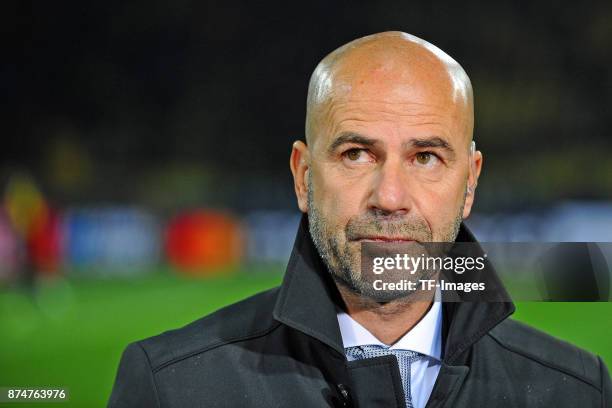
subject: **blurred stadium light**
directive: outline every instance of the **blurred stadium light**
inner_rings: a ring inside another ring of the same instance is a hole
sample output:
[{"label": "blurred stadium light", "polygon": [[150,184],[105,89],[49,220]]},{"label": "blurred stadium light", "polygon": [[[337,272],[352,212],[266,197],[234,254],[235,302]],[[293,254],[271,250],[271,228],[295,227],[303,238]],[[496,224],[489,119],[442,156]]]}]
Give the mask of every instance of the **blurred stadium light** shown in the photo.
[{"label": "blurred stadium light", "polygon": [[191,275],[208,275],[222,270],[226,271],[239,263],[242,251],[242,233],[239,221],[230,215],[210,210],[197,210],[181,213],[171,220],[166,228],[165,250],[168,262],[180,272]]},{"label": "blurred stadium light", "polygon": [[289,258],[301,216],[300,213],[291,211],[255,211],[248,214],[245,218],[245,223],[247,231],[247,261],[251,263],[286,263]]},{"label": "blurred stadium light", "polygon": [[66,266],[75,273],[93,275],[135,275],[148,273],[152,271],[152,266],[156,266],[159,260],[160,234],[160,226],[157,218],[145,210],[139,208],[123,207],[77,208],[67,210],[63,222],[63,231]]}]

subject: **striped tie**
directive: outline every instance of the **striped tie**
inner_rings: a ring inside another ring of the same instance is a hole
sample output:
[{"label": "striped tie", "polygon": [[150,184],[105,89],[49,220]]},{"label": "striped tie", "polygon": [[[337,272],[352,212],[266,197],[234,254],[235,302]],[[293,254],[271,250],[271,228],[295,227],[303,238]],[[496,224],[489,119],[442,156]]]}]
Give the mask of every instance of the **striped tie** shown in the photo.
[{"label": "striped tie", "polygon": [[419,358],[420,354],[416,352],[407,350],[399,350],[391,349],[387,346],[377,345],[365,345],[344,348],[348,360],[350,361],[378,357],[388,355],[393,355],[397,358],[401,378],[405,396],[406,408],[413,408],[411,396],[410,382],[411,380],[411,363]]}]

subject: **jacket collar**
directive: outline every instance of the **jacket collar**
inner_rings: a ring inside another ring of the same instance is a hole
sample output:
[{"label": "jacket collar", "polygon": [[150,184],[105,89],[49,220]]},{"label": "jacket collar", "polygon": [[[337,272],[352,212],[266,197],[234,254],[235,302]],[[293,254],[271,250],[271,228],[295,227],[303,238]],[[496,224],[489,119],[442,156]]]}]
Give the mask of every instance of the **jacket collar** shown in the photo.
[{"label": "jacket collar", "polygon": [[[488,292],[487,301],[478,301],[479,295],[473,292],[461,297],[461,301],[443,302],[443,335],[444,362],[448,364],[461,364],[459,360],[464,351],[497,325],[514,313],[515,307],[509,295],[491,264],[487,258],[483,271],[476,272],[477,281],[484,283]],[[483,250],[472,233],[462,222],[455,242],[470,243],[471,256],[475,257],[484,255]],[[465,278],[465,275],[451,274],[450,279],[458,282]],[[493,302],[492,299],[499,299]],[[473,272],[469,273],[473,276]]]},{"label": "jacket collar", "polygon": [[[310,236],[307,216],[303,214],[294,245],[273,313],[275,319],[324,343],[344,356],[344,349],[337,319],[337,306],[342,304],[341,297],[331,276],[319,255]],[[515,308],[512,302],[462,302],[443,302],[443,361],[448,364],[458,363],[459,356],[486,333],[514,312]],[[496,288],[500,293],[500,298],[510,299],[491,265],[488,264],[480,279],[489,287]],[[471,232],[462,223],[456,242],[477,242]],[[482,252],[481,247],[475,246]]]},{"label": "jacket collar", "polygon": [[336,286],[326,266],[320,257],[312,240],[309,232],[307,216],[303,214],[294,245],[273,313],[274,318],[291,327],[319,340],[344,355],[344,350],[336,314],[336,305],[341,304],[341,298]]}]

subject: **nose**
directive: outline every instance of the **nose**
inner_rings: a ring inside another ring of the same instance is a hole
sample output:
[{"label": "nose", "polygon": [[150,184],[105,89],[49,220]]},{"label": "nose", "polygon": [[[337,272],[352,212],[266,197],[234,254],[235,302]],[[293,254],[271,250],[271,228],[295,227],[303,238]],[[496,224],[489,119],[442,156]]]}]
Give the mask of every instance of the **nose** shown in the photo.
[{"label": "nose", "polygon": [[388,160],[381,165],[374,179],[371,193],[368,204],[369,208],[386,215],[403,215],[409,212],[411,205],[411,195],[409,191],[408,179],[409,177],[400,160]]}]

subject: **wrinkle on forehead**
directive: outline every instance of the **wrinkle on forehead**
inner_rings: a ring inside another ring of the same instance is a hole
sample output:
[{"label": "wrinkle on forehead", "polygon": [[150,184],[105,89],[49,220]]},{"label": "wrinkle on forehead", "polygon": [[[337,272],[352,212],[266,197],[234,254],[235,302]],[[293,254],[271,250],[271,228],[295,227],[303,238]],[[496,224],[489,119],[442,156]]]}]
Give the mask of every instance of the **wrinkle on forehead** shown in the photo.
[{"label": "wrinkle on forehead", "polygon": [[[466,118],[469,123],[467,132],[471,133],[473,115],[471,83],[467,75],[460,65],[443,51],[428,42],[410,34],[398,32],[386,32],[372,35],[355,40],[337,49],[324,58],[317,66],[310,79],[307,104],[306,133],[307,140],[312,140],[318,123],[328,115],[334,103],[348,96],[352,102],[364,99],[392,98],[394,104],[419,104],[419,92],[424,92],[428,95],[424,99],[426,104],[446,103],[451,100],[451,105],[464,106]],[[375,87],[368,87],[368,83],[376,83]]]}]

